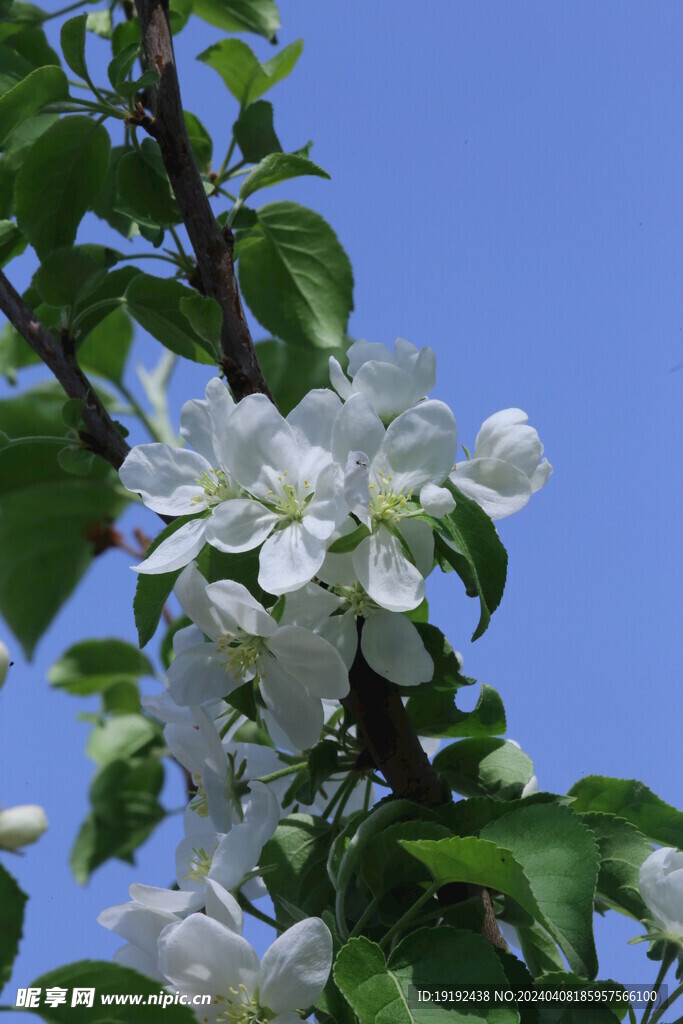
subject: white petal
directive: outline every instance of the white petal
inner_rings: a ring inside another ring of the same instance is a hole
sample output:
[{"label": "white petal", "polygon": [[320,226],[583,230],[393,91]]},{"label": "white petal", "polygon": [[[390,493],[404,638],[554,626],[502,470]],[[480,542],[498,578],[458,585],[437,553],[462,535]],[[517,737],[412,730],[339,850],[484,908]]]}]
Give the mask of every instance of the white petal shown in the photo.
[{"label": "white petal", "polygon": [[[193,722],[191,714],[187,707],[179,707],[172,698],[167,689],[151,696],[141,695],[141,706],[148,714],[162,722],[188,726],[192,726]],[[198,641],[203,642],[201,634]]]},{"label": "white petal", "polygon": [[333,387],[344,401],[348,400],[353,393],[353,388],[343,371],[341,365],[334,356],[330,356],[329,361],[329,369],[330,381]]},{"label": "white petal", "polygon": [[[298,473],[299,452],[293,430],[265,395],[249,395],[238,403],[230,417],[228,434],[222,445],[222,461],[234,479],[257,497],[264,498],[270,492],[279,492],[280,478],[285,470]],[[291,483],[296,486],[296,478]]]},{"label": "white petal", "polygon": [[350,451],[348,456],[344,471],[344,498],[349,508],[358,518],[361,522],[370,527],[371,519],[369,509],[370,500],[369,481],[369,456],[363,451]]},{"label": "white petal", "polygon": [[445,403],[434,400],[428,400],[398,416],[387,429],[386,436],[372,466],[392,476],[395,489],[417,489],[428,483],[442,484],[452,469],[457,451],[457,430],[453,413]]},{"label": "white petal", "polygon": [[335,421],[332,434],[332,450],[335,461],[342,466],[346,466],[349,451],[364,451],[371,462],[381,445],[385,433],[385,429],[380,419],[364,395],[356,393],[343,406]]},{"label": "white petal", "polygon": [[106,908],[98,915],[97,921],[106,928],[128,941],[133,943],[151,956],[155,955],[158,937],[163,929],[178,920],[174,914],[164,910],[147,907],[135,902]]},{"label": "white petal", "polygon": [[527,425],[520,424],[513,425],[490,436],[486,445],[486,451],[482,452],[480,447],[476,452],[477,457],[485,456],[511,463],[531,478],[539,463],[543,449],[538,433],[534,428]]},{"label": "white petal", "polygon": [[153,958],[134,945],[129,943],[116,950],[112,957],[113,961],[121,966],[133,969],[165,985],[166,980],[156,966],[156,950]]},{"label": "white petal", "polygon": [[174,571],[187,565],[198,555],[206,543],[207,520],[203,518],[189,521],[184,524],[166,539],[143,561],[133,568],[141,574],[161,574]]},{"label": "white petal", "polygon": [[[417,387],[422,394],[427,395],[435,385],[436,381],[436,356],[433,349],[429,347],[425,347],[421,349],[413,366],[413,371]],[[398,338],[396,342],[397,356],[398,359],[399,342],[403,340]]]},{"label": "white petal", "polygon": [[399,366],[369,360],[360,367],[353,380],[354,390],[364,394],[379,416],[385,420],[399,414],[412,406],[423,396],[416,389],[414,379]]},{"label": "white petal", "polygon": [[[352,552],[332,553],[327,551],[324,561],[317,573],[318,578],[330,586],[349,586],[358,581],[353,566]],[[357,528],[357,524],[349,517],[341,525],[329,539],[328,546],[340,537],[350,534]]]},{"label": "white petal", "polygon": [[243,913],[236,899],[224,888],[211,878],[207,878],[206,899],[205,907],[207,916],[218,921],[237,934],[241,936],[243,928]]},{"label": "white petal", "polygon": [[223,502],[215,508],[207,526],[206,539],[214,547],[221,551],[234,553],[250,550],[260,545],[271,532],[279,517],[256,500],[236,498]]},{"label": "white petal", "polygon": [[273,635],[277,629],[277,624],[273,618],[253,596],[246,587],[232,580],[221,580],[211,584],[207,588],[207,595],[213,604],[219,609],[224,620],[230,620],[239,628],[249,635],[267,637]]},{"label": "white petal", "polygon": [[212,425],[207,401],[194,399],[184,403],[180,418],[180,434],[193,449],[204,457],[211,466],[215,466],[215,456],[213,445]]},{"label": "white petal", "polygon": [[348,693],[349,687],[347,670],[339,653],[322,637],[299,626],[282,626],[268,642],[269,649],[275,656],[284,670],[305,686],[310,692],[320,697],[334,698],[339,699]]},{"label": "white petal", "polygon": [[280,622],[280,626],[291,625],[296,625],[313,631],[341,606],[341,599],[327,590],[314,583],[310,583],[287,596],[284,611]]},{"label": "white petal", "polygon": [[292,522],[283,529],[272,534],[263,545],[260,555],[259,585],[268,593],[278,595],[296,590],[312,579],[316,574],[322,563],[325,555],[325,542],[313,536],[299,522]]},{"label": "white petal", "polygon": [[130,452],[119,470],[120,479],[128,490],[140,494],[145,505],[160,514],[176,515],[185,514],[198,510],[198,506],[191,502],[203,491],[198,482],[202,474],[211,470],[211,464],[198,453],[160,443],[137,445]]},{"label": "white petal", "polygon": [[544,458],[540,463],[534,472],[531,478],[531,486],[534,493],[542,487],[543,487],[553,472],[553,466]]},{"label": "white petal", "polygon": [[206,400],[209,411],[212,429],[212,440],[215,464],[225,469],[223,462],[223,439],[227,437],[230,417],[235,407],[235,403],[224,382],[217,378],[211,378],[206,387]]},{"label": "white petal", "polygon": [[213,640],[217,640],[229,631],[233,631],[235,625],[231,620],[226,622],[216,606],[207,595],[208,582],[194,565],[190,565],[181,573],[174,587],[174,592],[188,618],[205,634]]},{"label": "white petal", "polygon": [[352,560],[358,579],[368,594],[376,603],[390,611],[407,611],[417,607],[423,599],[425,590],[424,579],[415,566],[407,560],[397,539],[385,527],[380,527],[379,531],[364,539],[353,553]]},{"label": "white petal", "polygon": [[338,465],[330,463],[318,475],[315,492],[312,499],[305,508],[303,514],[303,525],[310,534],[319,539],[327,540],[348,513],[348,509],[343,495],[344,481],[341,469]]},{"label": "white petal", "polygon": [[447,488],[443,488],[430,483],[428,483],[422,489],[420,493],[420,503],[425,511],[430,515],[440,518],[452,512],[456,504],[452,494]]},{"label": "white petal", "polygon": [[355,616],[349,611],[342,615],[338,615],[328,618],[319,628],[320,635],[324,637],[339,653],[347,669],[349,671],[356,656],[358,641]]},{"label": "white petal", "polygon": [[189,727],[185,725],[167,724],[164,730],[164,738],[173,757],[192,774],[200,774],[204,764],[205,739],[193,720]]},{"label": "white petal", "polygon": [[496,520],[504,518],[520,510],[528,501],[532,493],[530,481],[526,474],[511,464],[498,459],[484,458],[476,458],[458,464],[449,478],[461,492],[479,504],[491,519]]},{"label": "white petal", "polygon": [[361,647],[367,663],[380,675],[394,683],[406,686],[415,685],[432,679],[434,668],[432,659],[425,649],[423,642],[414,624],[401,614],[379,610],[365,621],[361,635]]},{"label": "white petal", "polygon": [[300,457],[299,483],[303,485],[304,479],[314,488],[321,470],[331,462],[332,427],[342,405],[338,396],[328,389],[314,389],[306,394],[296,407],[285,418],[293,431],[298,445]]},{"label": "white petal", "polygon": [[409,547],[415,565],[421,575],[425,578],[430,574],[434,566],[434,535],[430,526],[419,519],[405,518],[399,521],[399,529]]},{"label": "white petal", "polygon": [[513,425],[524,424],[528,421],[528,416],[523,410],[516,408],[509,408],[500,411],[490,416],[482,423],[475,442],[474,457],[485,456],[490,454],[489,444],[492,437]]},{"label": "white petal", "polygon": [[261,963],[262,985],[260,994],[261,1002],[277,1012],[309,1007],[321,993],[328,979],[333,957],[332,940],[328,927],[318,918],[309,918],[296,924],[283,933],[269,948],[264,955]]},{"label": "white petal", "polygon": [[237,887],[245,875],[257,865],[263,844],[263,839],[260,829],[255,824],[241,823],[234,826],[222,839],[213,857],[209,876],[227,890]]},{"label": "white petal", "polygon": [[348,375],[353,378],[363,364],[370,360],[390,364],[394,362],[394,357],[388,347],[382,343],[378,342],[369,342],[364,339],[360,339],[352,344],[347,351],[348,363]]},{"label": "white petal", "polygon": [[432,349],[424,349],[420,350],[406,339],[400,337],[395,339],[394,346],[394,362],[404,369],[413,368],[417,361],[421,352],[425,352],[434,354]]},{"label": "white petal", "polygon": [[200,993],[206,992],[226,994],[244,984],[251,995],[258,986],[260,979],[260,966],[258,956],[247,941],[217,921],[202,914],[193,914],[179,924],[168,927],[159,938],[159,967],[163,974],[176,986]]},{"label": "white petal", "polygon": [[323,723],[323,711],[320,699],[310,694],[305,688],[294,681],[291,676],[279,667],[277,659],[269,659],[267,673],[261,678],[260,689],[267,708],[296,750],[304,750],[314,745],[319,738]]},{"label": "white petal", "polygon": [[[130,896],[139,903],[154,910],[164,912],[168,915],[184,915],[200,910],[204,905],[204,894],[200,891],[174,890],[134,883],[130,887]],[[164,925],[170,923],[168,919]]]},{"label": "white petal", "polygon": [[245,680],[236,678],[228,673],[219,658],[216,644],[206,643],[180,653],[171,664],[167,674],[169,689],[175,702],[181,706],[200,705],[206,702],[224,696],[240,685]]},{"label": "white petal", "polygon": [[272,835],[277,827],[280,817],[280,808],[277,799],[268,785],[255,781],[250,784],[249,792],[243,800],[243,810],[244,816],[243,823],[253,825],[259,830],[261,837],[261,842],[265,843]]}]

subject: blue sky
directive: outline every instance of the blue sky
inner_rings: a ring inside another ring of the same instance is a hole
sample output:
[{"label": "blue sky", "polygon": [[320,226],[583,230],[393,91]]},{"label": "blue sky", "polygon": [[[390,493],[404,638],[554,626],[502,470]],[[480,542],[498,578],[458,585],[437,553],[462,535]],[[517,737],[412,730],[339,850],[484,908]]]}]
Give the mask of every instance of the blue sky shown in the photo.
[{"label": "blue sky", "polygon": [[[440,3],[319,4],[287,0],[280,43],[306,38],[297,70],[272,93],[276,128],[286,150],[314,139],[313,157],[333,178],[290,183],[263,201],[283,195],[318,209],[333,225],[352,260],[356,282],[351,334],[389,343],[398,335],[435,348],[438,359],[437,395],[453,406],[462,440],[471,446],[482,419],[500,408],[519,405],[538,429],[556,473],[525,510],[498,527],[511,559],[506,596],[483,640],[469,644],[477,612],[450,576],[432,584],[432,615],[465,657],[465,670],[499,689],[507,707],[509,732],[534,759],[541,787],[563,793],[580,777],[593,772],[640,779],[670,803],[682,805],[679,741],[683,545],[681,541],[683,372],[671,372],[683,360],[681,135],[680,6],[673,3]],[[86,703],[47,691],[45,669],[71,643],[84,636],[135,635],[131,608],[134,580],[125,555],[115,552],[98,559],[78,594],[60,614],[29,666],[14,649],[16,665],[0,697],[0,743],[4,757],[2,803],[41,802],[51,821],[50,831],[23,859],[5,858],[32,898],[14,984],[26,984],[42,970],[87,956],[107,958],[118,943],[93,920],[102,907],[125,900],[130,881],[170,882],[180,821],[171,817],[141,853],[137,869],[108,864],[81,890],[68,875],[67,852],[86,808],[89,765],[82,751],[88,727],[73,720]],[[194,21],[177,40],[184,103],[211,127],[220,159],[236,110],[217,75],[193,59],[217,34]],[[655,973],[641,946],[625,945],[639,926],[613,913],[595,925],[602,976],[649,984]],[[173,382],[174,408],[203,391],[207,370],[196,367]],[[79,240],[110,239],[95,219],[85,221]],[[16,284],[26,283],[32,264],[26,257],[11,275]],[[143,340],[138,357],[149,366],[157,349]],[[157,527],[136,509],[125,522]],[[249,40],[263,59],[273,54],[267,43]],[[180,803],[177,782],[166,795],[168,807]]]}]

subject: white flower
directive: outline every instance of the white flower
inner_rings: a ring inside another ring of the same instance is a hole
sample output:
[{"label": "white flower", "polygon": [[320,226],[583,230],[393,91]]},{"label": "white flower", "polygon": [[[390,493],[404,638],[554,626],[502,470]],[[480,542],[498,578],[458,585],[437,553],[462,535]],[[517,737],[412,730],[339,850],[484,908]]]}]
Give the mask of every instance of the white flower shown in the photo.
[{"label": "white flower", "polygon": [[264,395],[249,395],[235,407],[224,442],[224,461],[234,479],[249,495],[216,508],[207,529],[207,541],[220,550],[232,553],[246,551],[261,545],[259,585],[270,594],[288,593],[303,585],[314,576],[324,557],[327,539],[347,512],[341,494],[341,470],[333,465],[330,450],[332,425],[341,405],[337,396],[327,389],[310,391],[285,420]]},{"label": "white flower", "polygon": [[231,580],[224,580],[208,585],[195,566],[189,566],[178,579],[175,591],[184,611],[209,639],[210,643],[201,643],[179,652],[168,670],[169,688],[175,701],[182,705],[195,705],[225,695],[246,681],[257,679],[264,703],[297,749],[304,749],[317,741],[324,720],[320,698],[340,698],[348,694],[348,674],[340,655],[325,639],[296,625],[280,626],[243,586]]},{"label": "white flower", "polygon": [[49,826],[43,807],[36,805],[20,805],[0,811],[0,849],[11,850],[16,850],[36,842]]},{"label": "white flower", "polygon": [[640,893],[649,911],[665,937],[683,945],[683,852],[674,848],[661,848],[652,853],[642,864],[639,873],[639,887]]},{"label": "white flower", "polygon": [[544,449],[536,430],[527,423],[528,415],[520,409],[511,408],[497,412],[484,421],[477,436],[472,460],[457,463],[450,477],[454,485],[467,496],[477,502],[493,520],[502,519],[520,510],[528,501],[532,494],[545,484],[553,470],[547,459],[541,459]]},{"label": "white flower", "polygon": [[435,384],[435,352],[427,347],[419,350],[405,339],[398,338],[395,343],[393,355],[385,345],[361,340],[351,345],[347,352],[349,381],[335,357],[330,357],[329,363],[331,383],[342,399],[346,401],[354,394],[360,393],[364,395],[383,421],[387,422],[424,399]]},{"label": "white flower", "polygon": [[425,593],[424,577],[433,567],[433,532],[427,523],[411,518],[419,509],[412,495],[432,486],[440,487],[451,472],[457,448],[457,430],[452,411],[443,402],[428,400],[398,416],[386,430],[377,414],[362,394],[355,394],[345,403],[335,423],[333,433],[333,455],[345,469],[345,496],[353,514],[372,531],[352,552],[352,565],[357,578],[368,595],[381,607],[394,612],[408,611],[420,605]]},{"label": "white flower", "polygon": [[11,663],[8,649],[4,643],[0,641],[0,688],[3,686]]},{"label": "white flower", "polygon": [[[182,516],[216,509],[222,502],[239,497],[241,490],[231,478],[224,463],[220,445],[234,407],[234,402],[221,379],[213,378],[206,387],[206,400],[193,400],[184,404],[181,414],[181,436],[194,447],[194,451],[160,443],[138,445],[132,449],[119,470],[121,481],[128,490],[140,494],[145,505],[161,515]],[[166,539],[148,558],[134,568],[139,572],[153,574],[168,572],[186,566],[204,547],[209,519],[202,517],[187,522]]]},{"label": "white flower", "polygon": [[211,993],[213,1000],[211,1007],[201,1007],[201,1019],[210,1023],[235,1021],[256,1022],[267,1020],[268,1024],[301,1024],[299,1011],[306,1009],[318,998],[328,979],[333,955],[331,935],[324,922],[317,918],[308,918],[287,929],[266,951],[261,961],[250,943],[218,922],[200,914],[194,914],[178,924],[172,924],[164,930],[159,939],[159,965],[162,972],[179,991],[187,993]]}]

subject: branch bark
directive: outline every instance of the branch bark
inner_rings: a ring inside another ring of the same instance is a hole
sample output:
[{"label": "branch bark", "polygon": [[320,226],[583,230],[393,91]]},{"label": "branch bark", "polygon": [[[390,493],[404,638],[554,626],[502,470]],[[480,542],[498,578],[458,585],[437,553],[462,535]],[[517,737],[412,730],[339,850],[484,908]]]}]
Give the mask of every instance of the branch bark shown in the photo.
[{"label": "branch bark", "polygon": [[117,471],[130,449],[128,445],[115,425],[87,377],[79,367],[71,344],[61,344],[43,325],[22,297],[14,288],[4,273],[0,272],[0,309],[45,364],[49,367],[69,398],[83,399],[83,417],[88,433],[82,436],[92,450],[102,457]]},{"label": "branch bark", "polygon": [[159,72],[160,82],[148,89],[153,117],[142,117],[141,123],[157,142],[196,257],[204,293],[217,300],[223,313],[221,340],[223,352],[222,366],[237,401],[251,393],[263,393],[272,398],[260,367],[242,306],[234,270],[232,233],[220,227],[214,216],[192,153],[184,119],[168,12],[168,0],[136,0],[147,66]]}]

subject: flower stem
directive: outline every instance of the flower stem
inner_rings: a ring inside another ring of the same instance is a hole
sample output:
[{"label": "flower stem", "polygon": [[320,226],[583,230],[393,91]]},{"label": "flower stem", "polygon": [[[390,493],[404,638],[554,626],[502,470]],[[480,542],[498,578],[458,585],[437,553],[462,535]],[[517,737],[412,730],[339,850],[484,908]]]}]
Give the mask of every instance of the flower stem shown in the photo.
[{"label": "flower stem", "polygon": [[238,901],[242,909],[257,919],[273,928],[278,932],[285,931],[284,927],[275,919],[261,911],[256,907],[242,893],[238,893]]},{"label": "flower stem", "polygon": [[[655,992],[659,993],[660,988],[669,969],[675,958],[675,954],[667,947],[653,987]],[[661,1011],[664,1007],[664,1003],[653,1015],[653,1004],[649,1004],[641,1020],[641,1024],[645,1024],[649,1021],[653,1024],[661,1015]],[[665,1001],[668,1004],[670,1000]]]},{"label": "flower stem", "polygon": [[435,882],[430,886],[416,902],[411,906],[387,932],[379,944],[382,949],[386,947],[397,933],[410,921],[420,908],[434,896],[439,887]]},{"label": "flower stem", "polygon": [[295,774],[303,769],[307,767],[307,762],[303,761],[295,764],[287,766],[266,775],[259,777],[255,780],[261,783],[268,783],[290,775]]},{"label": "flower stem", "polygon": [[375,910],[379,901],[377,896],[374,896],[368,905],[365,909],[349,934],[349,938],[352,938],[358,935],[361,931],[366,922]]},{"label": "flower stem", "polygon": [[[683,983],[674,990],[668,998],[663,1001],[661,1005],[654,1013],[650,1019],[651,1024],[654,1024],[661,1019],[663,1013],[670,1008],[670,1007],[681,994],[683,994]],[[673,1024],[679,1024],[683,1021],[683,1017],[679,1017],[677,1021]],[[644,1024],[646,1018],[644,1015],[642,1024]]]}]

